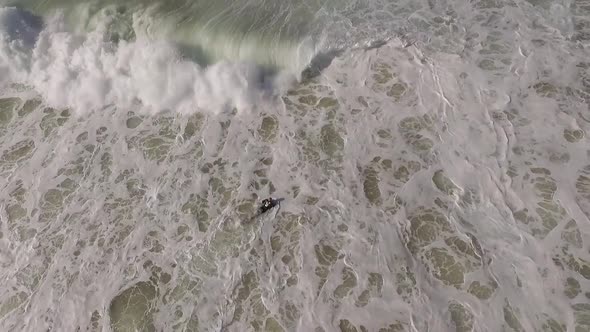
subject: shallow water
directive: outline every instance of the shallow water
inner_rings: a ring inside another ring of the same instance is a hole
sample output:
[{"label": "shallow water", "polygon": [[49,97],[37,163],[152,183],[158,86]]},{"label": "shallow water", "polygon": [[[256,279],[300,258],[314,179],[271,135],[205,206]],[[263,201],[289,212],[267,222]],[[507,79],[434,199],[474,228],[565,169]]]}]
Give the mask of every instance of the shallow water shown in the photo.
[{"label": "shallow water", "polygon": [[[183,53],[183,47],[164,33],[113,41],[108,26],[79,28],[62,15],[27,7],[35,16],[10,8],[0,9],[0,279],[0,329],[8,331],[71,330],[114,331],[590,331],[590,163],[587,134],[589,123],[588,5],[584,2],[481,1],[471,2],[353,2],[332,9],[333,22],[347,22],[350,45],[342,42],[318,21],[316,54],[332,54],[318,67],[307,68],[307,74],[276,61],[273,72],[264,71],[268,57],[249,59],[233,53],[217,53],[205,67]],[[270,195],[283,199],[280,207],[253,219],[259,201]],[[308,65],[311,58],[292,54]],[[72,5],[54,1],[54,8]],[[307,34],[295,42],[306,45]]]}]

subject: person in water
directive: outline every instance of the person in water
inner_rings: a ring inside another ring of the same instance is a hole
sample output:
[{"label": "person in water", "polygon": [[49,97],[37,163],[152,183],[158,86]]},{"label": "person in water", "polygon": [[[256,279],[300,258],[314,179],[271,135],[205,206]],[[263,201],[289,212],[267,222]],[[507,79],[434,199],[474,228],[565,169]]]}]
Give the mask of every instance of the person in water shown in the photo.
[{"label": "person in water", "polygon": [[260,213],[264,213],[276,206],[277,202],[276,200],[272,199],[272,197],[270,197],[268,198],[263,200],[260,207],[259,206],[259,211]]}]

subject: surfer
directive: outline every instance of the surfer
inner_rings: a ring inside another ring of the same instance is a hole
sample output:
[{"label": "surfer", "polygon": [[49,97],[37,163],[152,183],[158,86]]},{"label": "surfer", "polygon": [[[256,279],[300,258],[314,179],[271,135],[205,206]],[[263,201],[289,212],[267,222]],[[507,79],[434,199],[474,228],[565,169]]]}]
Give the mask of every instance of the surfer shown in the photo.
[{"label": "surfer", "polygon": [[271,197],[268,198],[263,200],[260,207],[259,208],[259,214],[265,213],[266,212],[274,207],[278,204],[279,200],[275,200]]}]

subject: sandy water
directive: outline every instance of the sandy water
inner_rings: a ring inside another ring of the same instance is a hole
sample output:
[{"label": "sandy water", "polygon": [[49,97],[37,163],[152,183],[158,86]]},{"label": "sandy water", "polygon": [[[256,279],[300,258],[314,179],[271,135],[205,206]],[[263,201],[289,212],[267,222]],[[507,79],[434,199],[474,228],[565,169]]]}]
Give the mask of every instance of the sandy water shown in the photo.
[{"label": "sandy water", "polygon": [[[219,60],[204,67],[180,55],[178,46],[164,39],[139,37],[114,43],[103,28],[74,32],[61,16],[46,16],[43,29],[14,9],[0,9],[2,95],[0,111],[0,330],[11,331],[590,331],[590,163],[588,143],[590,89],[588,7],[584,1],[559,3],[486,1],[419,3],[405,7],[404,33],[387,25],[380,27],[391,33],[380,43],[342,49],[315,74],[296,78],[288,70],[266,76],[251,62]],[[258,202],[269,195],[284,199],[279,208],[253,219]],[[393,2],[363,19],[378,22],[392,17]],[[356,2],[345,9],[365,8]]]}]

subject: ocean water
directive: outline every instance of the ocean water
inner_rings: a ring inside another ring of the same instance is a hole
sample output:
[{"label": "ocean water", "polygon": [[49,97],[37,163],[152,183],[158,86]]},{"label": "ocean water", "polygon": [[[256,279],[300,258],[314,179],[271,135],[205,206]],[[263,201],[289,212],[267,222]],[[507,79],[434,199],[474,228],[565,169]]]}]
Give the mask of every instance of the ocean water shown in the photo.
[{"label": "ocean water", "polygon": [[[465,1],[347,0],[93,1],[89,0],[0,1],[0,331],[508,331],[590,331],[590,56],[590,2],[586,0],[481,0]],[[284,199],[279,207],[256,218],[258,202],[269,196]]]}]

